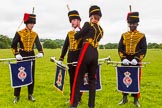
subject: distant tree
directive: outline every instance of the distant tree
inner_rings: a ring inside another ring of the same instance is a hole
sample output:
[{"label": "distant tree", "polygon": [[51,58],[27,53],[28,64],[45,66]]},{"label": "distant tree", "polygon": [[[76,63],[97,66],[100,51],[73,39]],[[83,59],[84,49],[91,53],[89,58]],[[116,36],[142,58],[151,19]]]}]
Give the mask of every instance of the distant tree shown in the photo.
[{"label": "distant tree", "polygon": [[52,48],[50,49],[61,48],[63,46],[64,42],[64,40],[60,39],[54,39],[56,40],[48,39],[40,39],[41,43],[42,43],[44,48]]},{"label": "distant tree", "polygon": [[51,40],[49,39],[40,39],[40,42],[45,42],[47,40]]},{"label": "distant tree", "polygon": [[159,45],[160,49],[162,49],[162,43],[160,44]]},{"label": "distant tree", "polygon": [[53,40],[56,42],[57,46],[57,48],[61,48],[63,46],[64,42],[64,40],[59,39],[55,39],[57,40]]},{"label": "distant tree", "polygon": [[159,49],[160,47],[160,45],[156,43],[148,43],[148,47],[147,45],[148,49]]},{"label": "distant tree", "polygon": [[99,45],[99,49],[105,49],[105,46],[103,45]]},{"label": "distant tree", "polygon": [[58,47],[56,42],[51,40],[46,40],[43,44],[44,49],[45,48],[52,49],[56,49]]},{"label": "distant tree", "polygon": [[1,49],[5,49],[10,48],[11,44],[11,40],[8,36],[2,35],[0,35],[0,47]]},{"label": "distant tree", "polygon": [[108,43],[105,45],[105,49],[117,49],[118,47],[118,43]]}]

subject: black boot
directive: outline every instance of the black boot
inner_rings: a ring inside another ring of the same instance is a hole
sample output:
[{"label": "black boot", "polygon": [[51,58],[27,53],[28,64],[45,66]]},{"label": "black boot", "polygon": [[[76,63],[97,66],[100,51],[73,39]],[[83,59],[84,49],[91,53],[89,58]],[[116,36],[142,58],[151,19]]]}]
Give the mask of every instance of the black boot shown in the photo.
[{"label": "black boot", "polygon": [[30,93],[28,96],[28,100],[32,101],[33,103],[35,100],[35,99]]},{"label": "black boot", "polygon": [[19,96],[15,96],[14,100],[13,101],[14,105],[15,104],[19,101]]},{"label": "black boot", "polygon": [[134,103],[137,107],[141,107],[140,106],[138,99],[139,98],[134,97]]},{"label": "black boot", "polygon": [[117,104],[121,105],[124,104],[128,102],[127,95],[123,95],[123,99]]}]

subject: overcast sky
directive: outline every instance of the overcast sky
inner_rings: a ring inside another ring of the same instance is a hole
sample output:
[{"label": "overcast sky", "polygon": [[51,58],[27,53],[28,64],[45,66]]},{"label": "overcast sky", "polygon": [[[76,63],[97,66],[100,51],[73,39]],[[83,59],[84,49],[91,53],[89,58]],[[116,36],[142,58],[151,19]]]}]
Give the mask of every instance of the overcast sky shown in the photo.
[{"label": "overcast sky", "polygon": [[[5,0],[1,0],[0,13],[0,34],[7,35],[12,38],[13,38],[18,27],[22,21],[24,13],[31,13],[34,5],[35,9],[35,13],[37,16],[37,23],[34,28],[33,30],[37,32],[39,35],[39,37],[45,39],[45,38],[50,39],[65,39],[67,33],[71,28],[67,14],[68,10],[66,6],[68,4],[71,10],[78,10],[80,14],[82,20],[81,25],[85,24],[84,23],[84,22],[89,21],[89,7],[92,5],[97,5],[101,7],[102,13],[103,15],[101,19],[100,24],[104,30],[104,36],[101,41],[101,45],[109,42],[114,43],[120,42],[119,41],[122,33],[127,31],[128,29],[126,19],[127,14],[129,11],[129,6],[131,3],[132,7],[132,11],[138,11],[139,13],[140,20],[138,30],[146,34],[147,42],[151,42],[162,43],[162,8],[160,0]],[[23,23],[21,27],[19,30],[25,27]]]}]

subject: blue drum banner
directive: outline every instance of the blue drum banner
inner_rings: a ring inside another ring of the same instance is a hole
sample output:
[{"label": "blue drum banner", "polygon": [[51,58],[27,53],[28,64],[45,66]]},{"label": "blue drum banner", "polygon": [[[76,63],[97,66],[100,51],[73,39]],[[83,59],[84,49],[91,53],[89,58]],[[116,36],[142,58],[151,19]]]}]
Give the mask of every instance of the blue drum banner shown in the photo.
[{"label": "blue drum banner", "polygon": [[135,93],[135,94],[140,92],[139,76],[139,67],[126,67],[122,66],[120,67],[116,67],[117,83],[117,90],[120,92],[129,93],[133,93],[131,94]]},{"label": "blue drum banner", "polygon": [[[99,64],[96,70],[96,91],[98,91],[102,89],[101,82],[101,74],[100,76],[101,65]],[[85,73],[84,77],[81,83],[80,91],[83,92],[88,92],[89,90],[88,77],[88,73]]]},{"label": "blue drum banner", "polygon": [[30,61],[20,61],[22,62],[13,63],[9,63],[10,72],[11,80],[11,86],[14,88],[23,87],[21,86],[26,86],[32,83],[32,73],[31,75],[32,69],[32,63],[34,62]]},{"label": "blue drum banner", "polygon": [[65,80],[66,72],[66,67],[64,67],[60,65],[56,65],[57,67],[56,68],[56,72],[55,76],[54,80],[55,78],[54,82],[54,86],[59,92],[63,93]]}]

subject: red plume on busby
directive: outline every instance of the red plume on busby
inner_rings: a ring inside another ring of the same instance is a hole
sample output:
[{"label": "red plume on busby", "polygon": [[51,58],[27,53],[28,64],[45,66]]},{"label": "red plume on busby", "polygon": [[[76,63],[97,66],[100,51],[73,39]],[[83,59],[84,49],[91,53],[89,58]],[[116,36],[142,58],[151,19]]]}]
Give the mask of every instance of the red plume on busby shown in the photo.
[{"label": "red plume on busby", "polygon": [[25,24],[31,23],[36,24],[36,15],[34,14],[25,13],[24,16],[23,20]]}]

